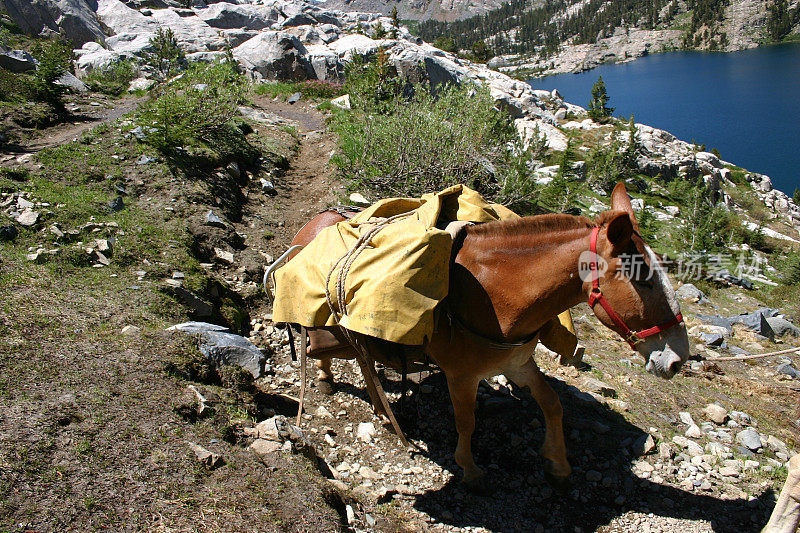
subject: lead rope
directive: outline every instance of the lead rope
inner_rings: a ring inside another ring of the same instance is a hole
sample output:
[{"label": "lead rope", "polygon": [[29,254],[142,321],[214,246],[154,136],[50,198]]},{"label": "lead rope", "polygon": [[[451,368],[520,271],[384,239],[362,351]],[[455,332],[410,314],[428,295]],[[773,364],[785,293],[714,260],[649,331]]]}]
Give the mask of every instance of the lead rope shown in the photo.
[{"label": "lead rope", "polygon": [[[325,284],[325,297],[333,317],[338,325],[341,317],[347,314],[347,309],[345,297],[345,282],[350,269],[359,255],[369,244],[371,239],[380,231],[397,219],[409,216],[413,212],[408,212],[392,216],[377,223],[360,237],[351,249],[341,256],[330,269]],[[346,328],[341,329],[347,340],[354,348],[356,352],[356,358],[359,365],[371,400],[375,409],[380,408],[388,418],[397,436],[405,447],[411,447],[399,425],[375,371],[373,358],[371,358],[365,346]],[[301,392],[297,420],[298,426],[302,412],[306,383],[306,335],[303,329],[301,340]],[[329,288],[334,272],[341,262],[345,261],[338,273],[336,284],[336,291],[339,310],[334,303]]]}]

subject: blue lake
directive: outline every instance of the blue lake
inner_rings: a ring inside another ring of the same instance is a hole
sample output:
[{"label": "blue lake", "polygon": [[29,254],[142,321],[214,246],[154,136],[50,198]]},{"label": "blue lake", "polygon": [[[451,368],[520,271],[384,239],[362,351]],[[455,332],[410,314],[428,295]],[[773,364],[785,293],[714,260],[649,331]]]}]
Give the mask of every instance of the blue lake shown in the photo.
[{"label": "blue lake", "polygon": [[716,147],[724,160],[753,171],[769,175],[775,187],[791,195],[795,188],[800,186],[800,44],[787,44],[729,53],[673,52],[647,56],[628,63],[603,65],[592,70],[576,74],[564,74],[528,81],[534,89],[558,90],[567,101],[587,108],[592,86],[599,76],[603,77],[615,116],[634,116],[635,121],[666,130],[683,140],[706,144],[708,151]]}]

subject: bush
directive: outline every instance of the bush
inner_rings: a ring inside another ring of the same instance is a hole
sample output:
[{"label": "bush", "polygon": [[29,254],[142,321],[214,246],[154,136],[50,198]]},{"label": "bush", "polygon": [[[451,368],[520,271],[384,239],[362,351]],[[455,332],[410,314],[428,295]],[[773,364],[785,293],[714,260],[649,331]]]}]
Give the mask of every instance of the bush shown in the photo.
[{"label": "bush", "polygon": [[547,146],[543,138],[533,140],[527,149],[523,149],[509,115],[496,109],[487,89],[472,85],[458,86],[438,86],[435,92],[426,84],[413,85],[401,79],[384,54],[380,53],[371,60],[357,56],[348,67],[344,90],[350,94],[353,111],[335,110],[333,128],[339,134],[340,153],[333,159],[342,177],[351,180],[353,187],[366,188],[379,196],[417,196],[463,182],[491,199],[522,211],[534,210],[539,187],[530,177],[533,161],[543,156]]},{"label": "bush", "polygon": [[624,130],[616,124],[611,136],[611,143],[607,146],[597,145],[593,147],[587,157],[587,176],[591,182],[597,185],[607,193],[611,193],[617,183],[635,175],[636,166],[636,156],[639,146],[636,127],[632,123],[628,129],[628,139],[624,146],[621,139],[625,137]]},{"label": "bush", "polygon": [[796,253],[791,253],[783,264],[781,282],[786,285],[792,285],[800,283],[800,254]]},{"label": "bush", "polygon": [[355,55],[345,70],[346,81],[343,90],[350,95],[352,104],[356,107],[368,112],[381,113],[387,114],[391,112],[396,101],[403,91],[404,85],[396,69],[389,61],[389,54],[384,50],[379,50],[374,59],[359,55]]},{"label": "bush", "polygon": [[118,96],[126,92],[131,82],[139,76],[139,70],[137,65],[131,61],[125,61],[100,69],[96,69],[89,74],[84,81],[89,88],[94,91],[115,96]]},{"label": "bush", "polygon": [[58,41],[51,41],[46,44],[36,47],[33,54],[41,62],[32,77],[32,87],[34,99],[47,103],[58,109],[63,109],[62,95],[66,92],[66,88],[55,83],[59,78],[70,69],[72,57],[72,50],[65,44]]},{"label": "bush", "polygon": [[159,96],[141,108],[137,116],[137,124],[144,130],[146,142],[150,144],[163,153],[174,154],[177,148],[210,143],[224,133],[230,121],[237,113],[248,86],[244,78],[240,75],[227,62],[211,65],[198,66],[181,78],[161,88]]},{"label": "bush", "polygon": [[149,52],[146,60],[149,65],[156,69],[163,80],[172,76],[179,70],[184,67],[186,62],[184,53],[180,48],[172,30],[169,28],[159,28],[155,36],[150,39],[151,51]]}]

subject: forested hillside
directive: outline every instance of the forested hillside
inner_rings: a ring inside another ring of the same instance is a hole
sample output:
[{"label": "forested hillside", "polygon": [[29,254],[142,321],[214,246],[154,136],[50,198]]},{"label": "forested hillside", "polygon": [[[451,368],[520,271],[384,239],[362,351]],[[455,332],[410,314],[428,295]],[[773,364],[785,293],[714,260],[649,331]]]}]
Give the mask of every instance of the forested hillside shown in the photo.
[{"label": "forested hillside", "polygon": [[418,36],[451,49],[476,49],[489,56],[508,54],[535,54],[541,58],[547,58],[567,46],[596,43],[621,32],[627,35],[633,30],[678,30],[682,36],[672,46],[689,49],[731,50],[798,38],[797,26],[800,21],[800,5],[781,0],[658,0],[652,2],[592,0],[550,0],[532,5],[528,0],[512,0],[496,10],[460,21],[447,23],[431,20],[420,23],[417,28]]}]

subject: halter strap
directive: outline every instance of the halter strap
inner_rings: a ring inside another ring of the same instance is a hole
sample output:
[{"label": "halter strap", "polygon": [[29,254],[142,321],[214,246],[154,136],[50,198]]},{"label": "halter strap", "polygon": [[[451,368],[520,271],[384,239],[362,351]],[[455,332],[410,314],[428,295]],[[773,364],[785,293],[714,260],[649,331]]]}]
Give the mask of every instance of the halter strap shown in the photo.
[{"label": "halter strap", "polygon": [[683,322],[683,318],[680,312],[671,319],[655,326],[636,332],[631,330],[614,310],[612,306],[604,296],[600,288],[599,277],[599,269],[597,261],[597,243],[600,227],[594,227],[590,239],[590,251],[592,255],[590,262],[590,269],[592,273],[592,289],[588,300],[588,304],[592,309],[598,301],[608,315],[617,327],[622,330],[623,337],[633,350],[635,350],[636,344],[640,343],[647,337],[655,335],[664,331]]}]

